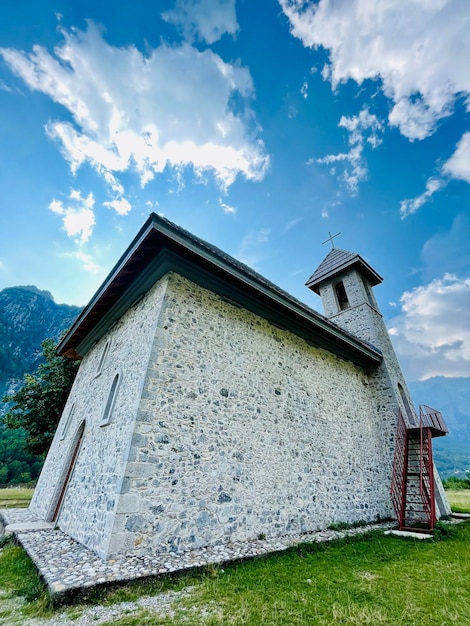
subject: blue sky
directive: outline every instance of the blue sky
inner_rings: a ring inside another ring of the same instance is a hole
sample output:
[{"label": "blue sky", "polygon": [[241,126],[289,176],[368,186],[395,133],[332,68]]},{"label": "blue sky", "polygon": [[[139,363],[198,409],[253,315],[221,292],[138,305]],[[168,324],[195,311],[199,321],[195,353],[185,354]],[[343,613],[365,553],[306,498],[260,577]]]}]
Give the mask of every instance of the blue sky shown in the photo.
[{"label": "blue sky", "polygon": [[385,278],[375,291],[406,374],[411,380],[436,375],[470,376],[470,8],[466,0],[410,0],[403,11],[403,2],[266,0],[81,1],[5,0],[0,4],[0,288],[29,283],[50,291],[57,302],[85,305],[152,210],[161,214],[241,260],[318,311],[322,311],[320,299],[304,287],[305,281],[328,252],[327,234],[341,232],[335,245],[360,254]]}]

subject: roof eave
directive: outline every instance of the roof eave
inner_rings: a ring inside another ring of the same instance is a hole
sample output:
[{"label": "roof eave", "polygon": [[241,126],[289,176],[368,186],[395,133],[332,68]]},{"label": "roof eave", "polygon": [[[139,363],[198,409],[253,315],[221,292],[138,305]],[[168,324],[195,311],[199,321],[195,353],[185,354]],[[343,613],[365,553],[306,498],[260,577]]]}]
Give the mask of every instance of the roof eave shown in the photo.
[{"label": "roof eave", "polygon": [[[82,357],[84,349],[89,349],[90,343],[87,338],[99,323],[103,334],[115,321],[114,316],[119,316],[141,296],[141,292],[166,272],[173,270],[268,319],[279,326],[289,328],[313,344],[327,349],[341,357],[364,367],[377,366],[382,360],[381,352],[344,331],[313,310],[293,298],[241,264],[187,233],[175,225],[152,214],[114,267],[105,281],[79,316],[58,347],[60,353],[67,356]],[[133,277],[136,287],[124,289],[118,285],[126,274]],[[160,249],[155,251],[152,242],[159,243]],[[137,278],[144,275],[146,270],[149,275],[145,280]]]},{"label": "roof eave", "polygon": [[357,258],[337,266],[332,270],[314,279],[310,279],[304,284],[310,289],[314,291],[318,295],[320,295],[320,288],[323,283],[330,281],[336,276],[345,272],[348,268],[357,267],[362,271],[360,272],[367,277],[372,287],[373,287],[383,282],[383,278],[357,254]]}]

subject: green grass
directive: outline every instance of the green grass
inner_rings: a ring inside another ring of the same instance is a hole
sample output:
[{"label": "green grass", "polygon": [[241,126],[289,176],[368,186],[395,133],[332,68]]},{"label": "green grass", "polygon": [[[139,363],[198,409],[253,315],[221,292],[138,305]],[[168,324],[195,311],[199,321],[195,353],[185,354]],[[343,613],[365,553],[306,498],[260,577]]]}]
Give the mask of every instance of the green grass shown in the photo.
[{"label": "green grass", "polygon": [[[330,625],[336,624],[408,626],[419,625],[465,624],[470,614],[470,598],[468,594],[468,582],[470,578],[470,562],[469,557],[470,525],[457,527],[454,537],[440,542],[420,543],[406,541],[378,534],[328,545],[300,547],[286,555],[270,557],[229,568],[216,579],[207,581],[191,598],[191,606],[213,607],[214,617],[205,621],[194,619],[193,624],[240,624],[247,625],[268,624],[298,625],[307,624]],[[121,620],[114,625],[127,626],[127,621]]]},{"label": "green grass", "polygon": [[49,597],[35,567],[23,549],[15,544],[10,540],[0,537],[3,544],[0,554],[0,589],[3,593],[0,597],[0,621],[8,611],[8,607],[4,605],[6,599],[22,598],[25,602],[20,611],[25,615],[32,615],[47,616],[52,610]]},{"label": "green grass", "polygon": [[466,513],[470,513],[470,489],[460,489],[456,490],[446,490],[446,494],[450,505],[454,512]]},{"label": "green grass", "polygon": [[26,508],[28,506],[33,494],[34,489],[17,487],[15,488],[10,488],[0,489],[0,508]]},{"label": "green grass", "polygon": [[[108,626],[161,626],[182,624],[212,626],[282,626],[312,625],[325,626],[347,625],[354,626],[459,626],[470,624],[470,522],[456,525],[440,525],[436,539],[427,541],[405,540],[377,532],[327,544],[304,544],[285,553],[256,559],[222,568],[212,567],[193,574],[151,583],[129,585],[113,591],[102,591],[89,597],[89,602],[111,603],[134,600],[143,595],[153,595],[169,589],[180,589],[192,584],[189,594],[176,600],[173,607],[175,615],[158,617],[148,608],[138,608],[123,616],[109,621]],[[10,596],[25,595],[30,599],[26,606],[30,615],[50,615],[51,610],[20,549],[8,544],[0,553],[0,589],[7,589]],[[67,614],[76,618],[86,609],[84,604],[67,608]],[[20,607],[15,609],[15,620],[27,609]],[[22,624],[6,617],[5,624]],[[0,601],[0,617],[4,614]]]}]

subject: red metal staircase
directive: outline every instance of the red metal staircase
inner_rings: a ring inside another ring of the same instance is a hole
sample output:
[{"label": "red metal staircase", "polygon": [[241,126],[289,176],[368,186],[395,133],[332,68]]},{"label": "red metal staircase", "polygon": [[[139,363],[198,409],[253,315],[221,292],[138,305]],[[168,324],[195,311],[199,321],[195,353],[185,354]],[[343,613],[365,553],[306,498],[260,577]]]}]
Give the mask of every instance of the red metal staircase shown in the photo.
[{"label": "red metal staircase", "polygon": [[396,443],[392,476],[391,496],[400,530],[433,530],[436,519],[435,506],[434,481],[432,450],[432,438],[445,435],[448,431],[441,413],[425,405],[421,405],[419,409],[419,427],[406,425],[402,412],[399,411]]}]

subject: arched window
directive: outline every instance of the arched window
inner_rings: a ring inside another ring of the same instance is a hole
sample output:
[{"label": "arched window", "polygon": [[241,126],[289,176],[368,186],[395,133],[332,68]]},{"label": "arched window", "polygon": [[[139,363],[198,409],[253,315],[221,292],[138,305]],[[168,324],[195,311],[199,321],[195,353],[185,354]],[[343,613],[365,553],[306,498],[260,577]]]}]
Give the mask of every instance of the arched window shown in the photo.
[{"label": "arched window", "polygon": [[98,366],[95,376],[96,377],[98,377],[102,372],[103,366],[110,347],[111,340],[109,339],[106,343],[102,352]]},{"label": "arched window", "polygon": [[346,291],[343,282],[339,281],[334,287],[337,300],[339,309],[342,310],[349,308],[349,303]]},{"label": "arched window", "polygon": [[119,372],[115,374],[109,393],[107,401],[102,419],[99,426],[105,426],[110,424],[111,418],[117,394],[118,386],[120,378]]},{"label": "arched window", "polygon": [[407,420],[409,424],[414,424],[415,422],[415,416],[414,411],[411,406],[405,393],[404,389],[400,383],[398,383],[398,387],[401,399],[404,405],[406,414],[408,419],[409,420]]},{"label": "arched window", "polygon": [[364,279],[362,279],[367,298],[370,305],[374,308],[376,308],[376,307],[369,283],[363,278]]},{"label": "arched window", "polygon": [[75,409],[75,402],[74,402],[71,407],[68,413],[62,429],[60,439],[64,439],[66,435],[72,419]]}]

